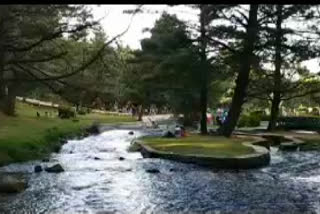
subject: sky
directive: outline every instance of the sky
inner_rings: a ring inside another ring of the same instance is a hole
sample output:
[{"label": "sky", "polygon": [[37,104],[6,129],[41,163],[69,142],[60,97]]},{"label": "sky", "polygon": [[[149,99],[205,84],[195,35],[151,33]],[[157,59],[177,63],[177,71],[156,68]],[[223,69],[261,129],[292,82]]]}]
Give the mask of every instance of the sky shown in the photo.
[{"label": "sky", "polygon": [[[197,13],[196,11],[187,6],[183,5],[172,7],[164,5],[144,5],[143,8],[146,9],[150,9],[153,13],[140,13],[134,16],[131,22],[132,15],[123,13],[123,10],[133,9],[137,7],[137,5],[126,5],[90,5],[95,20],[99,20],[107,35],[111,38],[122,32],[130,25],[130,27],[126,34],[121,37],[122,44],[128,46],[133,49],[141,49],[140,40],[147,37],[150,37],[150,33],[146,32],[142,32],[144,28],[152,28],[156,20],[160,17],[162,12],[165,11],[171,14],[176,14],[178,18],[185,21],[194,22],[198,21]],[[319,60],[316,59],[303,62],[302,65],[304,65],[312,72],[320,72]],[[158,13],[154,13],[153,11],[158,11]]]}]

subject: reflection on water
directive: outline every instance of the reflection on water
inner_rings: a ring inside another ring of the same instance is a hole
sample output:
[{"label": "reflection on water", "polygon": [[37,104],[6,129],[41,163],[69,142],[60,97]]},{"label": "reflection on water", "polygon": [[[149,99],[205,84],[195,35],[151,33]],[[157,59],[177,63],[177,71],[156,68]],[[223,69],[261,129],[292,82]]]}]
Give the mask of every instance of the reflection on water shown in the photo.
[{"label": "reflection on water", "polygon": [[[128,153],[126,149],[133,138],[146,134],[135,130],[135,135],[128,135],[129,130],[109,130],[97,136],[93,136],[80,140],[71,140],[64,146],[59,154],[53,154],[49,163],[43,163],[35,161],[22,164],[12,164],[6,167],[0,168],[4,172],[25,172],[28,178],[30,186],[25,192],[6,196],[0,196],[0,213],[158,213],[210,213],[218,210],[224,213],[244,213],[248,211],[262,213],[295,213],[308,212],[319,213],[320,189],[320,157],[319,152],[303,152],[283,153],[275,148],[271,147],[272,160],[270,166],[262,169],[233,171],[229,170],[210,170],[193,165],[158,159],[143,159],[139,153]],[[66,171],[57,175],[44,172],[38,174],[32,173],[34,164],[50,165],[59,162]],[[157,174],[150,174],[145,171],[150,168],[156,168],[161,171]],[[125,157],[124,161],[118,158]]]}]

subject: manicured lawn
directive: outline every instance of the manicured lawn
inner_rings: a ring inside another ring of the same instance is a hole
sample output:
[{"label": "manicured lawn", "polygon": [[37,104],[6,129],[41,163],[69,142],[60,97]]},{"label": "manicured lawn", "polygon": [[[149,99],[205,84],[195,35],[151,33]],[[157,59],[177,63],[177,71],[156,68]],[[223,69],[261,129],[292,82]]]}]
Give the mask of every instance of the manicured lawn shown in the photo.
[{"label": "manicured lawn", "polygon": [[233,137],[229,139],[229,138],[214,136],[210,136],[193,135],[182,138],[173,138],[151,137],[146,137],[142,138],[146,145],[150,146],[154,149],[167,152],[171,152],[180,154],[193,155],[216,156],[226,156],[231,157],[241,155],[249,154],[255,151],[252,148],[242,145],[241,142],[247,142],[251,140],[250,138],[239,138]]},{"label": "manicured lawn", "polygon": [[[114,116],[95,113],[84,115],[85,116],[80,115],[76,118],[80,121],[75,122],[71,119],[58,119],[56,109],[50,108],[36,107],[28,104],[17,102],[17,117],[8,117],[0,113],[0,166],[12,162],[24,161],[28,160],[41,158],[55,150],[59,147],[58,141],[59,137],[80,132],[84,128],[91,125],[94,121],[101,123],[111,123],[132,122],[136,120],[129,116]],[[45,111],[53,113],[51,117],[45,117]],[[37,110],[41,116],[39,119],[36,115]]]}]

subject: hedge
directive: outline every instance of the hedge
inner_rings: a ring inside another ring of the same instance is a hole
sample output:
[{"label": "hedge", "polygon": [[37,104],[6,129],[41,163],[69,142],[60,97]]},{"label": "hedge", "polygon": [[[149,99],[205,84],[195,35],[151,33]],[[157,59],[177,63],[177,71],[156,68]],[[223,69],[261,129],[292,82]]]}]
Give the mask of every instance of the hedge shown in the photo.
[{"label": "hedge", "polygon": [[320,130],[320,118],[318,117],[279,117],[277,121],[277,126],[278,128],[289,129],[296,129],[315,130]]}]

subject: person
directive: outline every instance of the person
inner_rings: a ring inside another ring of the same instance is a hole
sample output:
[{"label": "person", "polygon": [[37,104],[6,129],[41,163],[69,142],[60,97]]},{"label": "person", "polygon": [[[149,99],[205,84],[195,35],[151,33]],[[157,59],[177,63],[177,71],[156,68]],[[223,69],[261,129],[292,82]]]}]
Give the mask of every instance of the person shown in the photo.
[{"label": "person", "polygon": [[186,131],[183,125],[181,128],[181,137],[186,137],[187,135],[186,136]]},{"label": "person", "polygon": [[175,138],[175,136],[172,132],[168,130],[168,132],[167,130],[163,136],[165,138]]},{"label": "person", "polygon": [[218,126],[222,126],[222,122],[220,116],[216,116],[216,119]]},{"label": "person", "polygon": [[227,118],[228,114],[228,112],[226,108],[223,113],[223,118],[222,122],[224,123]]},{"label": "person", "polygon": [[136,114],[136,109],[134,105],[132,108],[132,116],[133,118]]},{"label": "person", "polygon": [[212,124],[212,114],[208,112],[207,113],[207,124]]},{"label": "person", "polygon": [[159,128],[158,124],[154,121],[151,121],[152,125],[152,128]]},{"label": "person", "polygon": [[181,129],[179,125],[176,125],[175,130],[175,136],[180,137],[181,135]]}]

